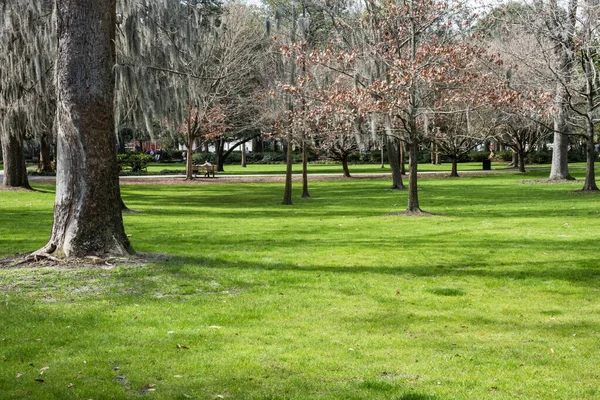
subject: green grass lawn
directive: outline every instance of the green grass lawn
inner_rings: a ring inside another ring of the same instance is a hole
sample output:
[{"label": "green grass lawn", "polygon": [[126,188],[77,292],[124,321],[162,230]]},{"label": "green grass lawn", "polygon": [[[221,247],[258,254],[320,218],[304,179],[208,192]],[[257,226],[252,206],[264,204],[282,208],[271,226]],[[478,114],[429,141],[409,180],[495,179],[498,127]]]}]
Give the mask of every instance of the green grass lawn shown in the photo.
[{"label": "green grass lawn", "polygon": [[[421,207],[437,216],[424,218],[388,216],[406,208],[406,192],[388,191],[389,180],[347,180],[309,183],[312,199],[299,199],[299,185],[295,186],[294,206],[281,206],[283,184],[235,184],[156,186],[124,185],[121,190],[127,206],[142,212],[123,216],[135,250],[164,256],[145,266],[99,265],[95,268],[0,268],[0,398],[13,399],[329,399],[599,399],[600,288],[599,243],[600,196],[573,193],[583,182],[548,185],[522,182],[546,177],[548,172],[512,173],[453,179],[420,179]],[[36,250],[48,240],[52,222],[53,186],[37,186],[43,192],[0,191],[0,257]]]}]

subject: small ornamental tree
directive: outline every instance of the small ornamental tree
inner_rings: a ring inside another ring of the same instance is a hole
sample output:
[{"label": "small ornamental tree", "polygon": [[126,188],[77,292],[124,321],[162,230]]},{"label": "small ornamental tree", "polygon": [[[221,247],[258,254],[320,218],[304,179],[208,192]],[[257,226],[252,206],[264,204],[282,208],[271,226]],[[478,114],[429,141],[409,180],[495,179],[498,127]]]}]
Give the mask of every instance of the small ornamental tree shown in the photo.
[{"label": "small ornamental tree", "polygon": [[179,132],[186,147],[186,179],[189,180],[193,179],[193,151],[195,147],[198,147],[207,142],[219,138],[227,129],[225,122],[226,117],[221,106],[206,108],[201,108],[190,106],[183,123],[179,128]]}]

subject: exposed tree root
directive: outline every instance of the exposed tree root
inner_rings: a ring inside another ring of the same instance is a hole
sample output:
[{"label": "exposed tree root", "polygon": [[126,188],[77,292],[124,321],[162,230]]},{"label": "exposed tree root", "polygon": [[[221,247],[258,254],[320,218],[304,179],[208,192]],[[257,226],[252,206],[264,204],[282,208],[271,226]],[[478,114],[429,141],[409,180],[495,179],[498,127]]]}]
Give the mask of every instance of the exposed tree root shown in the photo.
[{"label": "exposed tree root", "polygon": [[34,253],[25,255],[19,254],[0,260],[0,269],[21,268],[47,268],[94,268],[111,269],[117,266],[139,266],[154,262],[168,260],[170,255],[164,254],[143,253],[128,257],[115,257],[102,259],[98,257],[89,257],[61,259],[50,255],[50,254],[39,251]]}]

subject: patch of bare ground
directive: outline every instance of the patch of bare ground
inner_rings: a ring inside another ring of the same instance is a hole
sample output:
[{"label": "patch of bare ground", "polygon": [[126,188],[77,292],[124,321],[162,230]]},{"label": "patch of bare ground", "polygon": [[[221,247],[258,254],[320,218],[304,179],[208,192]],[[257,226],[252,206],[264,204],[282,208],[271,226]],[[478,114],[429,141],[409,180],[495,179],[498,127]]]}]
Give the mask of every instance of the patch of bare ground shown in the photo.
[{"label": "patch of bare ground", "polygon": [[580,180],[570,179],[557,179],[553,180],[545,179],[540,179],[536,180],[526,180],[518,181],[519,184],[556,184],[573,183],[577,183],[581,184],[583,182]]},{"label": "patch of bare ground", "polygon": [[386,214],[386,216],[400,216],[419,217],[434,217],[438,215],[422,211],[414,212],[405,211],[403,212],[399,212]]},{"label": "patch of bare ground", "polygon": [[168,260],[170,255],[158,253],[137,253],[128,257],[101,258],[97,257],[71,258],[67,259],[50,258],[28,254],[17,254],[0,260],[0,269],[28,268],[71,269],[86,269],[90,268],[107,269],[112,269],[116,267],[128,267],[143,266],[153,262]]}]

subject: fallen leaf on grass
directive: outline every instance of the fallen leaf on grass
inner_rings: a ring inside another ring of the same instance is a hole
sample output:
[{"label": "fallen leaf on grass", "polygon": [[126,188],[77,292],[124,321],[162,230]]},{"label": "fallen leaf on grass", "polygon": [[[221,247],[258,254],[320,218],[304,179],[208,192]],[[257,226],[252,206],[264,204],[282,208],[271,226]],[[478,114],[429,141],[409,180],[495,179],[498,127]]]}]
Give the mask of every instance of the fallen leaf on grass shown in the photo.
[{"label": "fallen leaf on grass", "polygon": [[147,384],[147,385],[143,387],[140,391],[142,393],[144,393],[153,391],[157,390],[153,387],[156,385],[152,384]]},{"label": "fallen leaf on grass", "polygon": [[180,349],[189,349],[188,347],[183,345],[177,344],[177,348]]},{"label": "fallen leaf on grass", "polygon": [[43,375],[45,371],[46,371],[50,368],[48,366],[44,366],[46,367],[41,368],[39,372],[40,375]]},{"label": "fallen leaf on grass", "polygon": [[16,376],[16,378],[19,378],[24,375],[21,373],[17,373]]},{"label": "fallen leaf on grass", "polygon": [[210,329],[221,329],[221,326],[220,326],[212,325],[214,326],[209,326]]},{"label": "fallen leaf on grass", "polygon": [[184,377],[181,375],[174,375],[174,378],[179,378],[177,379]]}]

